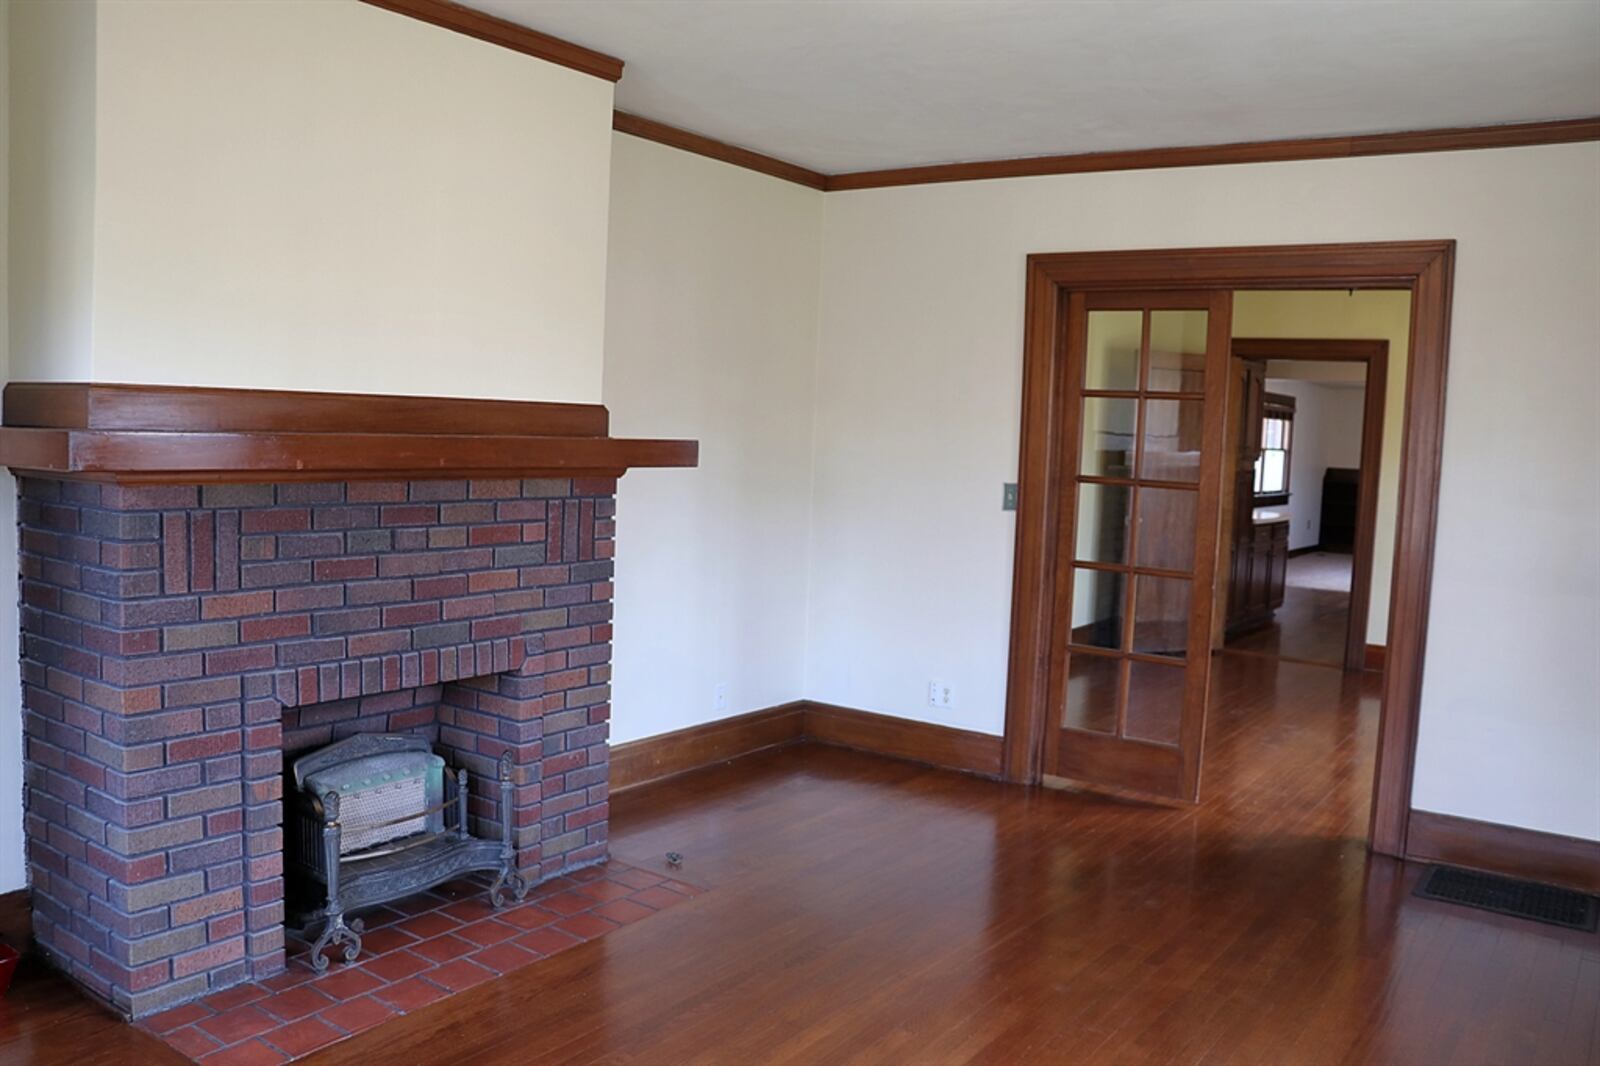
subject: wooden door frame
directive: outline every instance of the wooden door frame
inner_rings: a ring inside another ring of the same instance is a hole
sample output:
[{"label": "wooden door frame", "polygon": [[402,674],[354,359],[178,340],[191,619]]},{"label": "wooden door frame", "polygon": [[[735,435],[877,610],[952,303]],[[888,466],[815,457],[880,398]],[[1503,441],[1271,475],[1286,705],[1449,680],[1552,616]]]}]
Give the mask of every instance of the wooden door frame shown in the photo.
[{"label": "wooden door frame", "polygon": [[1394,565],[1369,846],[1380,853],[1403,856],[1408,827],[1438,499],[1455,241],[1397,242],[1036,254],[1027,259],[1022,421],[1012,617],[1003,770],[1006,780],[1034,785],[1041,780],[1050,651],[1055,623],[1052,612],[1061,435],[1077,417],[1063,404],[1064,298],[1073,291],[1230,289],[1405,289],[1413,294]]},{"label": "wooden door frame", "polygon": [[1232,343],[1232,357],[1257,360],[1340,362],[1362,363],[1366,369],[1363,402],[1363,421],[1360,459],[1361,469],[1344,660],[1346,671],[1358,671],[1366,668],[1366,639],[1376,527],[1377,495],[1381,462],[1387,386],[1389,342],[1381,339],[1315,339],[1235,338]]}]

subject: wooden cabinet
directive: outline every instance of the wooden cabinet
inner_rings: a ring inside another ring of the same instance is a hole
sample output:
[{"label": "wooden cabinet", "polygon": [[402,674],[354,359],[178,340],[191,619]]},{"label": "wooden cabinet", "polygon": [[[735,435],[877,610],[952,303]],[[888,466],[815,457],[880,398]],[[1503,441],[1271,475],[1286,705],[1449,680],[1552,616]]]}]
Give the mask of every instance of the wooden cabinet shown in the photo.
[{"label": "wooden cabinet", "polygon": [[1275,610],[1283,604],[1287,573],[1289,524],[1286,518],[1251,521],[1246,536],[1235,539],[1230,580],[1227,631],[1230,636],[1256,628],[1271,621]]}]

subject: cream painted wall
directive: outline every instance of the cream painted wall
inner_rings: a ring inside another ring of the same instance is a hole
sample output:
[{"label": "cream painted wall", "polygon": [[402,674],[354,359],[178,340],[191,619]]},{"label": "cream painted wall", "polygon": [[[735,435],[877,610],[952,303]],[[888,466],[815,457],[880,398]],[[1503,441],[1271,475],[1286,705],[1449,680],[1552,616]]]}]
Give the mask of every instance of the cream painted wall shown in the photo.
[{"label": "cream painted wall", "polygon": [[[1435,579],[1414,799],[1425,809],[1600,840],[1600,495],[1592,464],[1600,449],[1600,144],[1015,179],[827,194],[825,199],[806,697],[996,734],[1002,731],[1014,523],[999,507],[1001,482],[1016,479],[1025,258],[1027,252],[1455,237],[1459,243]],[[927,680],[936,677],[954,685],[955,708],[941,713],[924,706]]]},{"label": "cream painted wall", "polygon": [[1236,294],[1233,330],[1234,337],[1378,339],[1389,340],[1389,359],[1370,604],[1367,627],[1367,643],[1386,644],[1399,486],[1405,387],[1409,356],[1410,293],[1402,290],[1346,291],[1243,291]]},{"label": "cream painted wall", "polygon": [[[16,655],[0,655],[0,893],[24,887],[27,876],[23,863],[22,780],[23,769],[20,688],[20,666]],[[9,210],[11,144],[9,35],[14,8],[9,4],[0,4],[0,244],[9,245],[12,217]],[[17,587],[16,499],[15,482],[9,471],[0,469],[0,573],[14,591]],[[0,330],[0,382],[8,378],[10,349],[9,332],[10,315],[8,255],[0,254],[0,319],[9,324]],[[0,638],[8,648],[17,646],[19,597],[14,593],[0,597]]]},{"label": "cream painted wall", "polygon": [[94,139],[96,14],[94,4],[14,0],[5,4],[11,27],[7,49],[7,118],[13,150],[8,161],[9,233],[7,243],[8,335],[12,373],[19,378],[87,379],[90,373],[95,153]]},{"label": "cream painted wall", "polygon": [[[59,5],[93,21],[87,74],[65,79],[75,93],[92,74],[93,114],[65,128],[93,134],[93,248],[75,247],[71,266],[92,268],[92,316],[73,315],[73,340],[63,351],[20,346],[16,376],[585,401],[599,400],[602,368],[612,84],[352,0],[276,0],[272,3],[143,0]],[[13,272],[24,287],[37,267]]]},{"label": "cream painted wall", "polygon": [[[604,396],[616,434],[697,437],[701,464],[695,471],[634,470],[620,481],[612,740],[622,742],[792,700],[802,696],[818,278],[822,193],[619,133],[614,144]],[[716,708],[716,686],[726,685],[726,708]]]}]

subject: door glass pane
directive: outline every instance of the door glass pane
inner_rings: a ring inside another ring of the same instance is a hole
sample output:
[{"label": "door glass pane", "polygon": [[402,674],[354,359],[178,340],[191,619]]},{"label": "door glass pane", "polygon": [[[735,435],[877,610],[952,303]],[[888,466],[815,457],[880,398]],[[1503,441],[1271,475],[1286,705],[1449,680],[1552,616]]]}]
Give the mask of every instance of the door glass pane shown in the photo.
[{"label": "door glass pane", "polygon": [[1136,566],[1189,572],[1193,570],[1196,510],[1199,495],[1191,490],[1142,487],[1139,491],[1139,511]]},{"label": "door glass pane", "polygon": [[1091,390],[1119,390],[1132,391],[1137,389],[1144,312],[1134,311],[1090,311],[1087,315],[1087,349],[1084,387]]},{"label": "door glass pane", "polygon": [[1076,652],[1070,656],[1064,709],[1062,723],[1063,727],[1106,733],[1115,732],[1122,659]]},{"label": "door glass pane", "polygon": [[1208,312],[1201,310],[1151,311],[1150,367],[1148,386],[1149,391],[1164,391],[1203,392],[1207,341]]},{"label": "door glass pane", "polygon": [[1129,485],[1107,485],[1081,482],[1078,487],[1076,558],[1083,561],[1121,564],[1127,561],[1129,515],[1132,489]]},{"label": "door glass pane", "polygon": [[1071,642],[1080,645],[1109,648],[1120,648],[1122,643],[1123,619],[1125,611],[1125,574],[1079,568],[1074,571]]},{"label": "door glass pane", "polygon": [[1128,478],[1132,476],[1133,458],[1138,401],[1127,398],[1101,398],[1087,397],[1083,402],[1080,472],[1085,475]]},{"label": "door glass pane", "polygon": [[1185,654],[1188,637],[1191,590],[1191,582],[1187,579],[1146,576],[1139,576],[1137,580],[1133,651],[1182,658]]},{"label": "door glass pane", "polygon": [[1204,413],[1203,400],[1145,400],[1145,417],[1141,479],[1199,482]]},{"label": "door glass pane", "polygon": [[1178,743],[1184,702],[1186,671],[1180,664],[1168,665],[1139,662],[1129,662],[1128,701],[1123,734],[1129,738],[1174,745]]}]

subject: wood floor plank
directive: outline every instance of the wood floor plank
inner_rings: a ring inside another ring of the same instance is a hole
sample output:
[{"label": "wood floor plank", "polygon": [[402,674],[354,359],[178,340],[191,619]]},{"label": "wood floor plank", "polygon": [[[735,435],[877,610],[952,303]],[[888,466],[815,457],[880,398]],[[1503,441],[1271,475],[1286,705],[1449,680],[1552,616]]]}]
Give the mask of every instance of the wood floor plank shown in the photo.
[{"label": "wood floor plank", "polygon": [[[631,790],[613,803],[613,849],[620,860],[661,870],[668,850],[684,854],[680,877],[710,891],[653,916],[329,1048],[306,1061],[331,1066],[362,1063],[545,1064],[1077,1063],[1236,1066],[1427,1066],[1451,1063],[1570,1066],[1600,1063],[1600,938],[1411,897],[1417,870],[1364,851],[1379,682],[1377,678],[1242,654],[1219,658],[1200,807],[1150,804],[1083,791],[1027,790],[830,747],[798,744]],[[178,1062],[171,1052],[88,1004],[56,977],[22,974],[0,1010],[0,1063],[48,1066]]]}]

